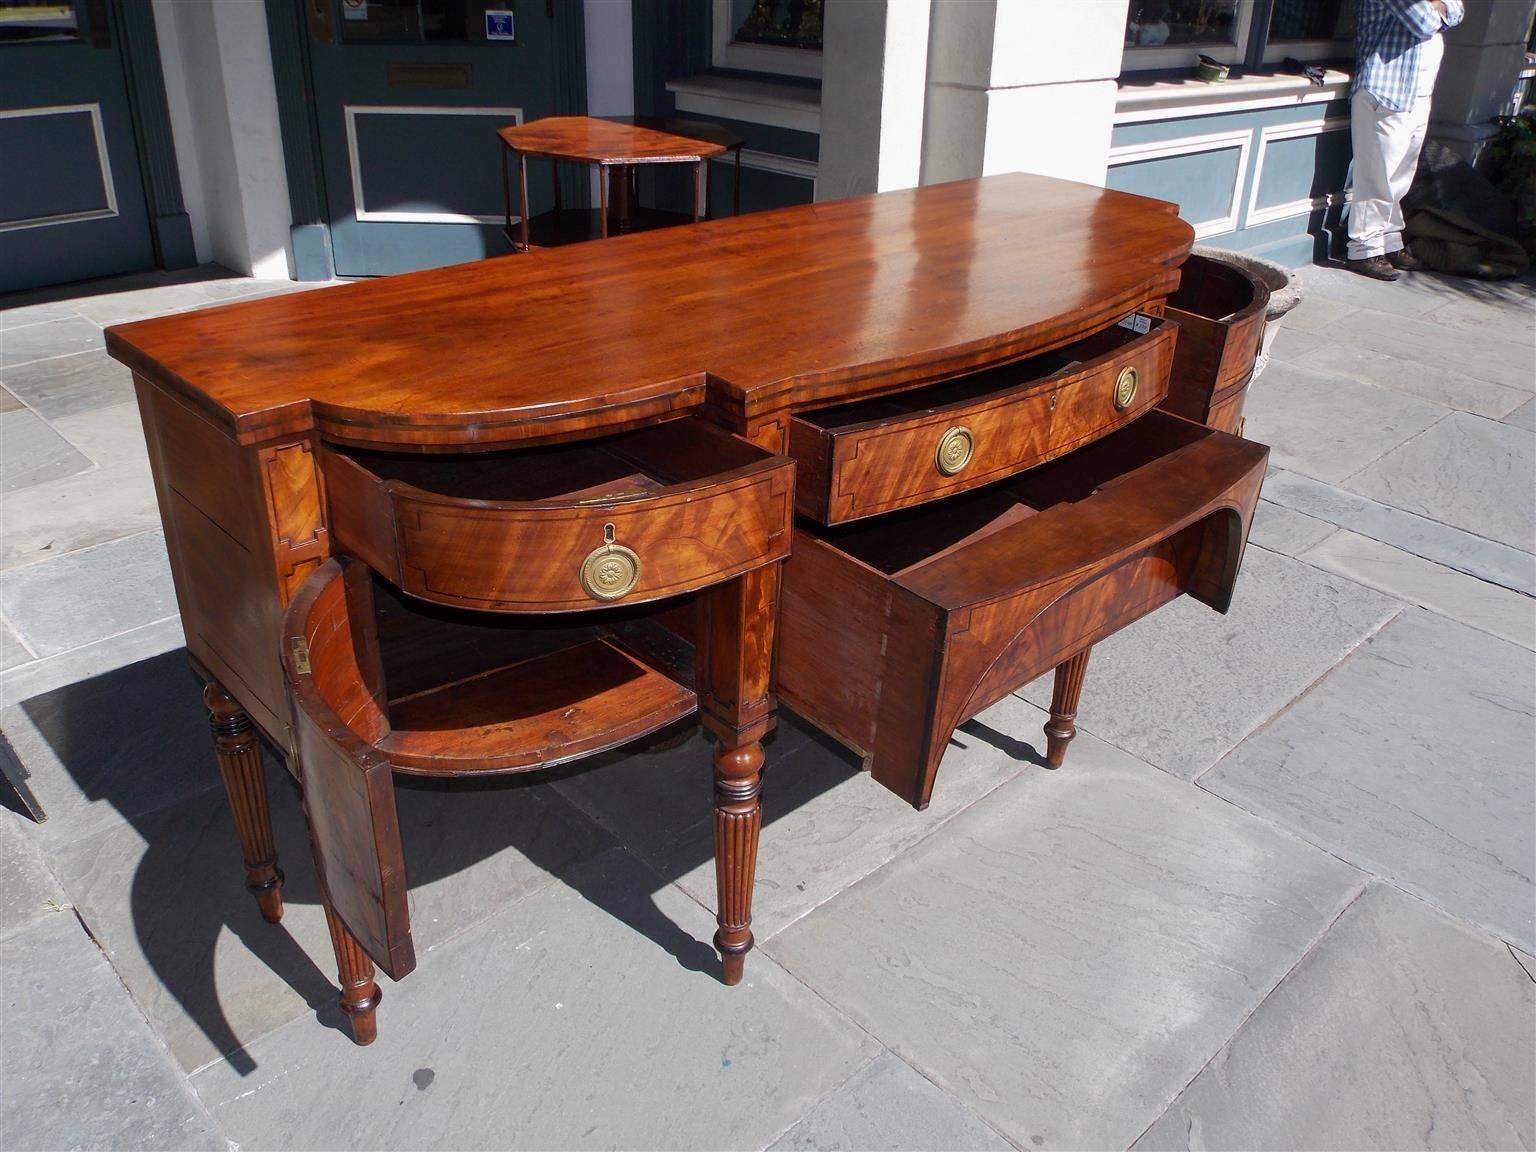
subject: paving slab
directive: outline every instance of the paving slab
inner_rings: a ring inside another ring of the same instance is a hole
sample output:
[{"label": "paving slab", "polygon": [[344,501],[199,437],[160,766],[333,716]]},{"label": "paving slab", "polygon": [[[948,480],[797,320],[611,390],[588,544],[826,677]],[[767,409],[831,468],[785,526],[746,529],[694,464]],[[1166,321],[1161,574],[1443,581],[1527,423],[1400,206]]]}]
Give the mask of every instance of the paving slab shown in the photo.
[{"label": "paving slab", "polygon": [[745,982],[732,989],[719,984],[709,940],[714,918],[627,853],[616,849],[582,865],[428,955],[410,979],[389,988],[379,1014],[379,1040],[360,1052],[338,1033],[301,1018],[256,1042],[249,1051],[256,1071],[242,1076],[227,1060],[205,1068],[190,1081],[233,1141],[243,1148],[760,1148],[774,1140],[880,1051],[873,1041],[762,953],[748,957]]},{"label": "paving slab", "polygon": [[38,360],[103,348],[102,328],[86,319],[72,315],[72,317],[14,327],[0,331],[0,369],[8,368]]},{"label": "paving slab", "polygon": [[1408,1149],[1531,1148],[1536,1138],[1533,1050],[1536,1010],[1533,980],[1504,944],[1469,929],[1386,885],[1374,884],[1348,908],[1315,948],[1264,1002],[1238,1033],[1134,1146],[1139,1152],[1163,1149]]},{"label": "paving slab", "polygon": [[0,382],[35,411],[49,419],[76,414],[114,405],[134,402],[132,371],[107,356],[105,350],[94,350],[40,361],[0,372]]},{"label": "paving slab", "polygon": [[116,474],[132,471],[148,472],[148,455],[138,405],[130,399],[128,403],[114,404],[55,418],[51,421],[55,430],[99,466]]},{"label": "paving slab", "polygon": [[33,412],[21,408],[0,413],[0,492],[11,493],[35,485],[85,472],[93,463]]},{"label": "paving slab", "polygon": [[186,640],[178,616],[154,623],[53,657],[35,660],[0,672],[0,706],[9,706],[77,682],[91,678],[184,647]]},{"label": "paving slab", "polygon": [[36,826],[25,816],[0,808],[0,941],[49,917],[63,914],[67,898],[48,867],[36,834]]},{"label": "paving slab", "polygon": [[1249,537],[1250,543],[1284,555],[1295,556],[1320,543],[1338,529],[1334,524],[1262,499],[1256,509]]},{"label": "paving slab", "polygon": [[0,571],[142,533],[160,527],[161,522],[147,458],[141,447],[137,455],[61,480],[36,485],[14,492],[0,494],[0,523],[5,524],[0,536]]},{"label": "paving slab", "polygon": [[[298,795],[285,770],[268,761],[268,792],[279,862],[285,873],[285,912],[281,927],[264,923],[244,886],[238,843],[222,788],[213,789],[57,849],[54,865],[61,882],[141,1008],[180,1066],[189,1073],[224,1055],[249,1072],[248,1056],[238,1050],[289,1021],[328,1007],[334,998],[334,963]],[[547,787],[503,780],[451,782],[434,786],[402,781],[397,797],[410,891],[412,929],[419,956],[500,909],[554,882],[554,874],[611,846],[612,841]]]},{"label": "paving slab", "polygon": [[1323,374],[1363,382],[1458,410],[1467,411],[1494,419],[1502,418],[1531,398],[1528,390],[1476,378],[1450,368],[1419,362],[1329,339],[1325,334],[1315,336],[1317,345],[1293,359],[1298,365]]},{"label": "paving slab", "polygon": [[[1246,551],[1231,607],[1225,617],[1185,596],[1093,647],[1078,713],[1078,725],[1175,775],[1193,779],[1296,697],[1402,608],[1399,602],[1351,581],[1257,547]],[[1040,707],[1049,706],[1053,678],[1048,674],[1025,688],[1021,694]]]},{"label": "paving slab", "polygon": [[[1043,771],[1041,720],[1034,709],[1010,695],[955,733],[941,763],[930,807],[921,812],[863,772],[857,759],[828,738],[808,741],[764,780],[764,818],[754,890],[753,933],[762,942],[927,836],[989,792],[1024,771]],[[715,908],[717,882],[712,856],[712,823],[700,821],[664,858],[664,873],[705,907]]]},{"label": "paving slab", "polygon": [[1536,431],[1536,398],[1532,398],[1503,418],[1505,422],[1530,431]]},{"label": "paving slab", "polygon": [[1013,1146],[965,1107],[891,1053],[883,1053],[817,1106],[807,1116],[770,1146],[770,1152],[915,1152],[979,1150],[1010,1152]]},{"label": "paving slab", "polygon": [[200,282],[163,284],[106,293],[81,298],[73,302],[75,311],[102,327],[210,305],[211,298]]},{"label": "paving slab", "polygon": [[23,408],[24,406],[20,400],[12,393],[3,387],[0,387],[0,412],[6,412],[15,411]]},{"label": "paving slab", "polygon": [[1315,844],[1462,917],[1483,925],[1529,951],[1536,950],[1536,803],[1531,785],[1536,757],[1536,679],[1529,651],[1433,613],[1410,608],[1270,725],[1241,744],[1200,780],[1201,787],[1290,828]]},{"label": "paving slab", "polygon": [[1474,534],[1295,473],[1272,468],[1264,483],[1264,496],[1268,500],[1343,527],[1437,563],[1529,595],[1536,595],[1536,555]]},{"label": "paving slab", "polygon": [[0,331],[38,323],[74,318],[77,314],[68,302],[58,301],[7,307],[0,307]]},{"label": "paving slab", "polygon": [[1529,341],[1502,340],[1485,332],[1471,339],[1465,331],[1434,324],[1417,317],[1407,319],[1365,309],[1334,321],[1326,330],[1327,334],[1342,342],[1387,353],[1408,360],[1449,369],[1497,384],[1533,389],[1532,377],[1536,372],[1536,352]]},{"label": "paving slab", "polygon": [[1302,560],[1374,588],[1403,601],[1424,607],[1530,649],[1536,649],[1536,599],[1432,562],[1342,528],[1317,545],[1299,555]]},{"label": "paving slab", "polygon": [[29,689],[7,681],[0,713],[0,731],[26,776],[28,785],[50,817],[37,831],[50,852],[107,827],[135,821],[147,812],[170,805],[194,793],[220,787],[205,711],[201,703],[202,684],[193,673],[184,651],[176,650],[50,689],[36,690],[48,682],[34,679]]},{"label": "paving slab", "polygon": [[1125,1147],[1151,1123],[1358,891],[1363,878],[1342,863],[1089,735],[1079,734],[1064,770],[1026,774],[1003,786],[909,851],[771,940],[765,950],[938,1086],[972,1108],[1019,1147]]},{"label": "paving slab", "polygon": [[1286,315],[1281,331],[1292,329],[1309,332],[1320,332],[1336,320],[1358,310],[1360,305],[1352,304],[1328,297],[1312,290],[1312,277],[1304,274],[1307,290],[1300,305]]},{"label": "paving slab", "polygon": [[4,622],[0,620],[0,672],[33,661],[36,657]]},{"label": "paving slab", "polygon": [[1452,413],[1442,422],[1390,452],[1346,481],[1344,487],[1382,502],[1448,524],[1526,552],[1536,551],[1536,439],[1521,429],[1465,413]]},{"label": "paving slab", "polygon": [[1510,298],[1461,299],[1444,305],[1425,314],[1425,320],[1441,326],[1465,332],[1472,340],[1488,333],[1513,342],[1536,340],[1536,292],[1527,287],[1525,291]]},{"label": "paving slab", "polygon": [[0,610],[29,648],[40,656],[51,656],[174,615],[177,610],[163,534],[157,530],[0,573]]},{"label": "paving slab", "polygon": [[1272,362],[1246,401],[1246,435],[1271,447],[1271,464],[1331,482],[1341,481],[1434,424],[1448,413],[1445,408],[1409,396],[1280,361]]},{"label": "paving slab", "polygon": [[1303,357],[1308,353],[1328,343],[1328,337],[1304,329],[1285,325],[1277,331],[1271,345],[1270,354],[1273,359],[1285,361],[1294,361]]},{"label": "paving slab", "polygon": [[1453,303],[1471,300],[1498,304],[1516,298],[1522,290],[1521,286],[1507,283],[1502,286],[1430,272],[1410,273],[1393,282],[1384,282],[1360,276],[1338,265],[1303,268],[1301,275],[1307,291],[1307,300],[1328,299],[1397,317],[1420,317]]},{"label": "paving slab", "polygon": [[4,1004],[6,1042],[0,1046],[0,1092],[6,1103],[0,1110],[0,1147],[13,1148],[228,1149],[226,1141],[165,1054],[100,953],[72,914],[58,914],[0,943],[0,997]]}]

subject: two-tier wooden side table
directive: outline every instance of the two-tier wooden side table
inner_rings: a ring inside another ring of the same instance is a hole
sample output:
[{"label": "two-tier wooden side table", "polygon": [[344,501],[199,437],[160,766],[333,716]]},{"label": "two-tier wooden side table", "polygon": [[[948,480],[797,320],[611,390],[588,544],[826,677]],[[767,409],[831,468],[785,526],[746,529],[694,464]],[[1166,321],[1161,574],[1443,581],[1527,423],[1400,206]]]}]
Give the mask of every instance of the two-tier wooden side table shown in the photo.
[{"label": "two-tier wooden side table", "polygon": [[[497,130],[502,143],[505,228],[509,240],[520,250],[552,246],[619,233],[701,220],[704,214],[704,164],[732,149],[736,155],[735,204],[739,212],[740,139],[711,125],[644,118],[603,119],[581,116],[546,118]],[[693,207],[691,216],[638,206],[636,175],[639,165],[692,164]],[[594,213],[564,208],[557,172],[559,162],[577,163],[598,168],[600,206]],[[550,160],[555,207],[534,220],[530,216],[527,165],[529,156]],[[511,175],[508,160],[516,158],[520,221],[513,233]]]},{"label": "two-tier wooden side table", "polygon": [[[1056,670],[1045,760],[1064,761],[1093,644],[1182,595],[1226,610],[1263,478],[1268,449],[1235,436],[1265,308],[1262,285],[1189,254],[1194,232],[1167,203],[1040,176],[1005,175],[781,210],[352,284],[110,327],[108,350],[133,370],[189,655],[201,675],[249,886],[268,920],[281,918],[282,894],[257,741],[266,736],[299,780],[346,1010],[360,1043],[375,1035],[376,965],[398,979],[415,966],[394,776],[526,772],[623,745],[695,711],[711,736],[721,977],[738,981],[749,949],[765,738],[780,701],[860,755],[873,780],[926,807],[954,727],[1041,674]],[[517,301],[516,323],[486,301]]]}]

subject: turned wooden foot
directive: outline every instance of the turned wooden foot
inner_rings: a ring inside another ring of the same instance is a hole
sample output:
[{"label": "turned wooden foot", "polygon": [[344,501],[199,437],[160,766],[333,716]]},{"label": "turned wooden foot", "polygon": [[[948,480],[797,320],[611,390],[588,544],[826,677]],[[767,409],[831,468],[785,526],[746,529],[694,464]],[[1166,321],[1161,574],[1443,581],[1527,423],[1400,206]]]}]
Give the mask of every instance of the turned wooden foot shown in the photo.
[{"label": "turned wooden foot", "polygon": [[717,931],[713,940],[722,957],[722,979],[726,985],[736,985],[742,980],[746,953],[752,948],[751,903],[761,819],[761,772],[764,756],[760,743],[754,741],[735,748],[717,747],[714,757],[715,782],[714,835],[718,893]]},{"label": "turned wooden foot", "polygon": [[1056,668],[1049,720],[1044,729],[1048,742],[1046,759],[1051,768],[1061,767],[1069,743],[1076,734],[1075,719],[1091,648],[1081,651]]},{"label": "turned wooden foot", "polygon": [[362,1047],[371,1044],[377,1037],[376,1011],[383,994],[376,982],[373,963],[327,902],[324,907],[338,966],[338,980],[340,985],[339,1006],[347,1017],[355,1042]]},{"label": "turned wooden foot", "polygon": [[263,919],[276,924],[283,916],[282,888],[284,877],[277,865],[262,760],[256,732],[248,715],[222,687],[211,682],[205,689],[204,702],[209,711],[217,758],[241,846],[246,873],[246,887],[255,897]]}]

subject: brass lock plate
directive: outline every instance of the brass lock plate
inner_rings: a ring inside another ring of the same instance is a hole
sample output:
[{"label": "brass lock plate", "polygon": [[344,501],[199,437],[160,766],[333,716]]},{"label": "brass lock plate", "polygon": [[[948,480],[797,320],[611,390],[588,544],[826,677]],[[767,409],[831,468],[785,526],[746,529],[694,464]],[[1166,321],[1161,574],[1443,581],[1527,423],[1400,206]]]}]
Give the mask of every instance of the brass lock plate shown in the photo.
[{"label": "brass lock plate", "polygon": [[614,542],[614,525],[606,524],[604,530],[605,542],[585,557],[580,568],[580,582],[585,592],[596,600],[616,601],[629,594],[637,585],[642,569],[640,558],[632,549]]},{"label": "brass lock plate", "polygon": [[1132,403],[1136,395],[1139,379],[1138,370],[1133,366],[1127,366],[1120,371],[1116,381],[1113,396],[1113,404],[1116,411],[1123,411]]},{"label": "brass lock plate", "polygon": [[938,443],[935,454],[935,466],[942,475],[953,476],[963,470],[971,461],[974,451],[974,437],[970,429],[964,426],[954,426],[945,431]]}]

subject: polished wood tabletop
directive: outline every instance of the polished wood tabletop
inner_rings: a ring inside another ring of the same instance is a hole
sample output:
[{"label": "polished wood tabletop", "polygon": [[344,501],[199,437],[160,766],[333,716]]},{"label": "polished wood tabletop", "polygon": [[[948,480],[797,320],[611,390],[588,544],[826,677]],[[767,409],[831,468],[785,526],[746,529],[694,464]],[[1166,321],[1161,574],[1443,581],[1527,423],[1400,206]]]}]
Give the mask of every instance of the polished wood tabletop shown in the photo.
[{"label": "polished wood tabletop", "polygon": [[498,135],[507,146],[528,155],[596,164],[639,164],[696,161],[722,154],[726,149],[725,143],[666,132],[650,125],[580,116],[547,117],[498,129]]},{"label": "polished wood tabletop", "polygon": [[551,440],[594,429],[623,427],[701,405],[707,381],[747,415],[879,393],[1074,340],[1174,288],[1194,235],[1171,204],[1040,176],[1011,174],[792,208],[335,287],[319,293],[297,293],[116,326],[106,332],[112,355],[181,394],[245,444],[310,429],[349,443],[436,446]]}]

